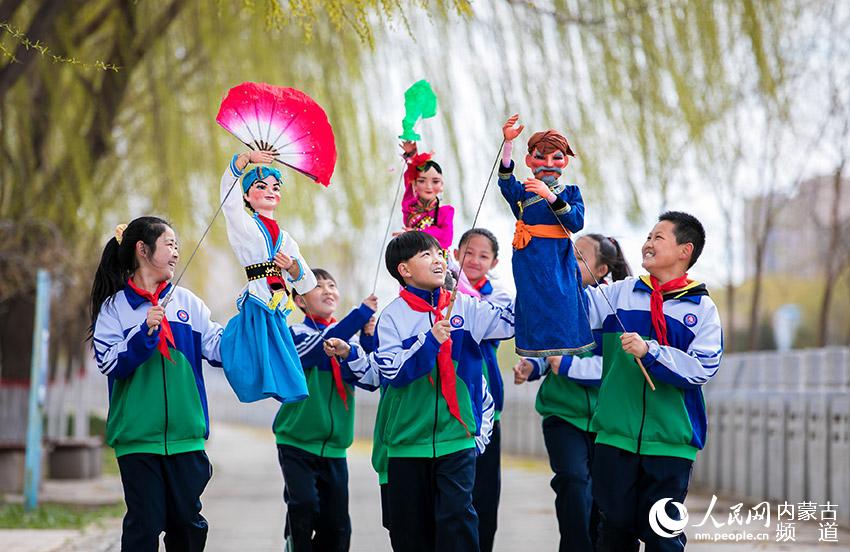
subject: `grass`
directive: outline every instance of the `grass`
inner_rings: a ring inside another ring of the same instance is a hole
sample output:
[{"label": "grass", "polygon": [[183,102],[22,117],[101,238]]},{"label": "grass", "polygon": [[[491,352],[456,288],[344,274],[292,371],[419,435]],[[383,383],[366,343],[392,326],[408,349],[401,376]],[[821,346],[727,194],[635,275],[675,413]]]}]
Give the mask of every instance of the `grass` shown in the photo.
[{"label": "grass", "polygon": [[122,517],[126,511],[123,503],[118,503],[110,506],[88,507],[75,505],[47,504],[40,504],[34,512],[25,512],[22,504],[0,504],[0,529],[81,529],[91,523],[108,518]]}]

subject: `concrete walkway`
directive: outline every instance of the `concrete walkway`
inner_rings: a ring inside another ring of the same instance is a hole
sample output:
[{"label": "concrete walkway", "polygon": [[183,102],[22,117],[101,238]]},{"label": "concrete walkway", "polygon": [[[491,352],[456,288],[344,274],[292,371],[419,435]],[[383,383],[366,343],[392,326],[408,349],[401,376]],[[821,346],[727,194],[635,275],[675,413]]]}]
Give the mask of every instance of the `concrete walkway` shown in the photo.
[{"label": "concrete walkway", "polygon": [[[282,529],[285,512],[282,497],[282,479],[277,461],[274,439],[268,428],[216,424],[207,449],[214,467],[213,479],[203,496],[203,513],[210,523],[207,550],[212,552],[251,551],[279,551],[283,549]],[[553,504],[554,496],[548,484],[551,475],[547,465],[540,460],[504,459],[502,496],[496,546],[497,551],[540,551],[557,550],[558,534]],[[389,538],[380,523],[380,503],[377,479],[369,463],[369,444],[357,443],[349,453],[351,510],[353,533],[351,551],[356,552],[390,551]],[[119,551],[120,520],[114,519],[83,531],[34,531],[0,530],[0,550],[7,552],[46,552],[50,551],[95,552]],[[770,529],[770,541],[766,543],[698,543],[691,537],[687,550],[712,552],[777,551],[850,550],[846,545],[831,546],[817,543],[817,524],[797,524],[797,543],[775,544],[774,528]],[[693,493],[687,503],[693,523],[704,515],[710,496]],[[721,512],[728,512],[728,503],[721,503],[715,508],[716,518],[723,519]],[[839,541],[850,542],[850,530],[843,528],[839,530]]]}]

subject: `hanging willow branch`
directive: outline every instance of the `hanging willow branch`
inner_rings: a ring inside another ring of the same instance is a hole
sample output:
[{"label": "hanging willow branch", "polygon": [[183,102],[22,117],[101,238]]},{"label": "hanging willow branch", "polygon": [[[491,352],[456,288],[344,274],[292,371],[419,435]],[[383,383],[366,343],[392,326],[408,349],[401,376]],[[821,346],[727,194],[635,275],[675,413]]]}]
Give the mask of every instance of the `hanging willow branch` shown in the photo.
[{"label": "hanging willow branch", "polygon": [[[55,63],[62,63],[76,66],[87,69],[97,69],[105,71],[120,71],[120,66],[97,59],[92,62],[88,62],[80,60],[75,57],[69,57],[53,53],[50,48],[37,39],[34,43],[22,31],[5,21],[0,21],[0,29],[6,32],[15,39],[27,50],[34,49],[44,57]],[[17,58],[0,43],[0,52],[5,57],[9,58],[12,63],[18,63]]]}]

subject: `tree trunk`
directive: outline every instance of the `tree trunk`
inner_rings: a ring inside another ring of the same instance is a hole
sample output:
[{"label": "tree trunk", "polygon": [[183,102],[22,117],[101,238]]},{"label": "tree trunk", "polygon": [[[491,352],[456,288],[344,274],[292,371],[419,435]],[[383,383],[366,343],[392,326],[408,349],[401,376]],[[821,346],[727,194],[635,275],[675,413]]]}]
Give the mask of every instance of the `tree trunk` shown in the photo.
[{"label": "tree trunk", "polygon": [[836,267],[843,265],[840,258],[843,253],[840,246],[841,235],[840,214],[839,207],[841,203],[842,187],[842,173],[846,161],[842,160],[834,174],[832,191],[830,219],[828,228],[830,233],[828,247],[825,257],[824,280],[824,288],[820,307],[818,329],[818,347],[827,346],[829,326],[829,316],[837,273]]},{"label": "tree trunk", "polygon": [[759,320],[764,259],[764,251],[767,240],[765,231],[765,236],[759,238],[759,242],[756,247],[755,271],[752,296],[749,315],[749,337],[748,350],[756,350],[760,335],[760,330],[761,326]]},{"label": "tree trunk", "polygon": [[[17,49],[14,54],[18,62],[11,61],[0,70],[0,101],[21,76],[25,74],[29,67],[40,54],[35,48],[28,48],[22,43]],[[28,39],[33,42],[43,41],[50,32],[56,18],[64,5],[64,1],[56,0],[49,0],[40,6],[32,21],[30,26],[25,33]]]},{"label": "tree trunk", "polygon": [[30,371],[33,329],[35,310],[35,292],[31,289],[29,293],[17,295],[0,304],[0,381],[22,383],[28,382],[30,378]]}]

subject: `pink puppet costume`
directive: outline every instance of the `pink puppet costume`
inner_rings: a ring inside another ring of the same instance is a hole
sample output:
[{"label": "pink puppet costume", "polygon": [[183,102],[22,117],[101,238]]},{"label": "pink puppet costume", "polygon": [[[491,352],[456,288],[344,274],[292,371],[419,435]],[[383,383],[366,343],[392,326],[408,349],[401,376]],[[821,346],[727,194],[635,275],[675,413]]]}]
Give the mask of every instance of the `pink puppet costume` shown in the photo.
[{"label": "pink puppet costume", "polygon": [[441,204],[439,196],[443,189],[442,170],[439,164],[432,160],[432,154],[428,153],[417,154],[415,142],[406,142],[402,145],[407,166],[404,176],[405,190],[401,205],[405,229],[423,231],[435,237],[443,249],[449,249],[453,240],[453,227],[454,209],[451,205]]}]

